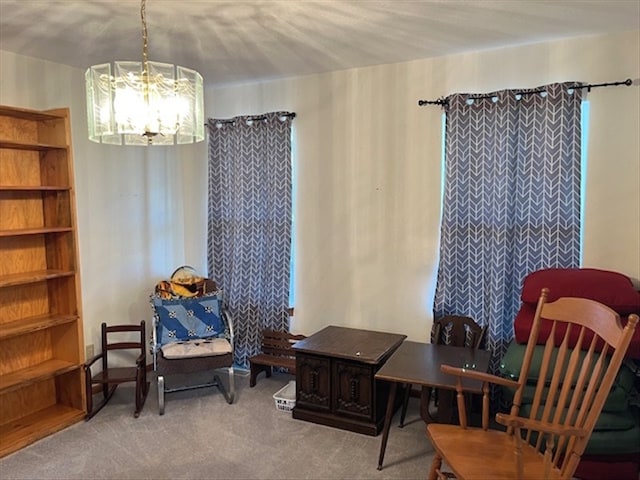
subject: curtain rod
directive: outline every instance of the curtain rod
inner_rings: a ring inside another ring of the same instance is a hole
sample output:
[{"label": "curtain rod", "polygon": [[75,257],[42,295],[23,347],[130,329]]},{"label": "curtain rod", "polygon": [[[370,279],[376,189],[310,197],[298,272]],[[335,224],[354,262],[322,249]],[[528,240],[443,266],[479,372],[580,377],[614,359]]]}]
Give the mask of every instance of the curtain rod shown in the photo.
[{"label": "curtain rod", "polygon": [[[592,88],[615,86],[623,85],[627,86],[631,86],[634,82],[629,78],[623,81],[605,83],[578,85],[570,88],[579,89],[586,89],[589,93]],[[436,100],[418,100],[418,106],[431,105],[437,105],[444,106],[448,105],[448,97],[444,97]],[[515,95],[526,95],[544,92],[544,89],[537,89],[539,90],[527,91],[516,91]],[[474,96],[472,95],[468,98],[477,99],[493,98],[495,95],[484,95]]]},{"label": "curtain rod", "polygon": [[[251,116],[247,118],[247,121],[255,121],[264,120],[267,118],[266,115],[259,115],[255,116]],[[217,120],[216,123],[223,124],[231,124],[235,122],[237,120],[233,119],[227,119],[223,120]],[[284,113],[279,116],[284,117],[288,117],[292,118],[292,119],[296,117],[296,113],[294,112],[290,112],[292,113]]]}]

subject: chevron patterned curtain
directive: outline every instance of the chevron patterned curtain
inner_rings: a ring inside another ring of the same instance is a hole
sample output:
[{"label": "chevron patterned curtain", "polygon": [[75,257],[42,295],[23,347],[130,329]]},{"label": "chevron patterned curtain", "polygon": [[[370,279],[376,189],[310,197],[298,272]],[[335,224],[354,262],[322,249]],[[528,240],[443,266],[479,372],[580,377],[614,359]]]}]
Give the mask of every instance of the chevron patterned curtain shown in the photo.
[{"label": "chevron patterned curtain", "polygon": [[274,112],[256,117],[236,117],[232,121],[209,119],[208,124],[209,139],[208,236],[207,256],[209,276],[221,286],[224,296],[224,302],[234,320],[236,364],[247,367],[249,356],[259,353],[261,333],[265,328],[289,330],[289,294],[292,199],[291,156],[291,129],[292,117],[286,112]]},{"label": "chevron patterned curtain", "polygon": [[496,373],[507,346],[514,336],[513,322],[520,305],[520,296],[523,278],[529,273],[542,268],[580,266],[581,111],[582,91],[576,83],[550,84],[535,90],[503,91],[481,97],[458,93],[449,97],[446,122],[445,180],[439,266],[433,315],[468,315],[482,325],[488,325],[487,347],[492,351],[491,372]]}]

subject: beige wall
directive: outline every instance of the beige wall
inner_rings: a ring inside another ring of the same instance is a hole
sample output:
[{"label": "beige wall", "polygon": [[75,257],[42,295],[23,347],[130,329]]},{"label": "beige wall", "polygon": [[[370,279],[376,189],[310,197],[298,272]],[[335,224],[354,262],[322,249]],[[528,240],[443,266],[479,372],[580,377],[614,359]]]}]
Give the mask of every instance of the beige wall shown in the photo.
[{"label": "beige wall", "polygon": [[[428,339],[437,260],[441,172],[441,111],[436,107],[417,107],[416,101],[462,91],[481,92],[505,88],[532,87],[556,81],[577,80],[596,83],[640,76],[638,55],[639,31],[621,35],[587,38],[344,71],[233,87],[207,89],[207,117],[226,117],[284,109],[298,113],[294,123],[294,152],[297,174],[296,233],[296,312],[292,329],[309,334],[329,323],[405,333],[415,340]],[[149,318],[148,295],[155,282],[185,262],[205,271],[206,265],[206,144],[165,148],[115,147],[92,144],[86,138],[83,71],[6,52],[0,51],[0,103],[42,109],[63,106],[71,107],[75,158],[85,331],[86,343],[97,343],[101,321],[130,323]],[[640,199],[639,90],[636,86],[593,90],[589,95],[591,114],[585,224],[584,265],[617,270],[640,280]]]},{"label": "beige wall", "polygon": [[[284,109],[295,111],[294,134],[298,200],[296,204],[296,296],[293,329],[310,334],[328,323],[400,332],[420,341],[428,338],[437,263],[440,207],[442,119],[438,107],[417,107],[417,99],[432,99],[455,92],[487,92],[498,89],[532,87],[560,81],[606,82],[640,77],[638,52],[639,32],[570,40],[343,71],[255,84],[208,89],[207,113],[220,118]],[[618,270],[640,280],[640,159],[639,134],[640,89],[636,86],[595,89],[588,95],[591,113],[586,184],[584,266]],[[194,223],[187,230],[194,232],[199,228]],[[202,172],[190,172],[196,179]]]}]

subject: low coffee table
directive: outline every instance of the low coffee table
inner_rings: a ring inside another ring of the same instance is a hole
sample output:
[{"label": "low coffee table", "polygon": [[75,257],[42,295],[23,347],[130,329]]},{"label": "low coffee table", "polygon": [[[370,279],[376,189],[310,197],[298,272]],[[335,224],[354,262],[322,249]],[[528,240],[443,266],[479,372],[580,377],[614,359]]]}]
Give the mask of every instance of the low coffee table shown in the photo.
[{"label": "low coffee table", "polygon": [[[423,387],[423,401],[425,389],[434,387],[442,389],[455,390],[456,386],[456,377],[441,372],[440,367],[443,364],[486,372],[488,368],[490,359],[490,352],[485,350],[476,350],[465,347],[457,347],[405,341],[390,357],[375,375],[376,382],[390,382],[390,387],[388,397],[378,464],[378,470],[382,469],[383,460],[394,410],[395,399],[398,383],[409,385],[418,385]],[[471,393],[482,393],[482,382],[475,380],[463,379],[462,385],[464,390]],[[421,416],[425,422],[433,421],[428,412],[428,406],[421,400]]]}]

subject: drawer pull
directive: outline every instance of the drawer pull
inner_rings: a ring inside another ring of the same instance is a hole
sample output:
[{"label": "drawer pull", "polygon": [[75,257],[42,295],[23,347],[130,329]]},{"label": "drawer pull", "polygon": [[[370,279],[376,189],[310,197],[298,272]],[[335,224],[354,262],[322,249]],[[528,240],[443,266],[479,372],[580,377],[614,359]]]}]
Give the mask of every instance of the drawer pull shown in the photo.
[{"label": "drawer pull", "polygon": [[359,385],[360,382],[358,378],[352,378],[350,381],[350,400],[354,402],[358,402],[359,398],[359,394],[360,390]]}]

